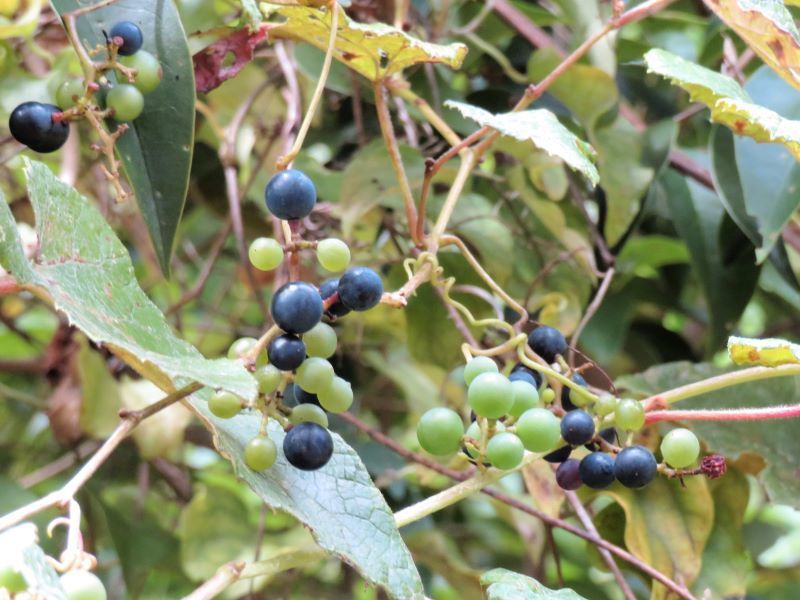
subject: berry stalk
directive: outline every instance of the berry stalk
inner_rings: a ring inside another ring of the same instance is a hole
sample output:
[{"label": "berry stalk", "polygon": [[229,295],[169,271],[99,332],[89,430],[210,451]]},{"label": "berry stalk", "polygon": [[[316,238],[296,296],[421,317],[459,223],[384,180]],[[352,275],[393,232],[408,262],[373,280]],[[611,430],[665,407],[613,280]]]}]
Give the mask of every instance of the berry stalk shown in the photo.
[{"label": "berry stalk", "polygon": [[710,421],[752,421],[789,418],[800,418],[800,405],[783,405],[763,408],[727,409],[695,410],[675,410],[653,411],[646,414],[646,424],[661,421],[683,421],[687,420]]}]

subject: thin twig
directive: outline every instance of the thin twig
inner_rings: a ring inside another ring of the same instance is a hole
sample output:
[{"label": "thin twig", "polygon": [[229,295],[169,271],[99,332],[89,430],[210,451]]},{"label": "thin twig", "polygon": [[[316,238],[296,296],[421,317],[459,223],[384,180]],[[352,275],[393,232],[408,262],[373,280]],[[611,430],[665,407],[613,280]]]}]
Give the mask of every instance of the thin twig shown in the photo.
[{"label": "thin twig", "polygon": [[211,600],[228,588],[239,579],[246,565],[244,561],[232,561],[220,567],[212,578],[208,580],[190,594],[185,596],[183,600]]},{"label": "thin twig", "polygon": [[584,313],[571,338],[570,343],[569,362],[570,366],[574,368],[574,363],[575,351],[581,334],[589,322],[599,309],[606,296],[615,273],[614,267],[608,268],[594,297]]}]

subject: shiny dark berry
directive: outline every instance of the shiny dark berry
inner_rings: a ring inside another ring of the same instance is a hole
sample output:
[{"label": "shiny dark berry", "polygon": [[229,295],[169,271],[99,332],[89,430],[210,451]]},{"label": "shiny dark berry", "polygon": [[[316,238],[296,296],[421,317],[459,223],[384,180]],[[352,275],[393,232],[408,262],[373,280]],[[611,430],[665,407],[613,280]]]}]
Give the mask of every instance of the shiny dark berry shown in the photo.
[{"label": "shiny dark berry", "polygon": [[291,371],[299,367],[306,358],[306,350],[305,345],[300,338],[291,334],[283,334],[273,339],[268,346],[268,356],[269,362],[281,371]]},{"label": "shiny dark berry", "polygon": [[10,115],[9,122],[9,128],[12,135],[17,141],[25,145],[36,152],[45,153],[53,152],[63,146],[67,139],[69,132],[68,123],[62,121],[54,122],[54,115],[62,113],[61,109],[55,105],[36,102],[26,102],[17,106]]},{"label": "shiny dark berry", "polygon": [[557,329],[543,325],[538,327],[529,334],[528,339],[528,344],[533,351],[547,362],[552,364],[556,359],[557,355],[565,355],[568,349],[568,347],[565,337]]},{"label": "shiny dark berry", "polygon": [[332,456],[333,450],[333,442],[332,437],[328,430],[314,422],[304,422],[294,426],[286,435],[283,444],[283,452],[289,463],[299,469],[306,470],[316,470],[324,466]]},{"label": "shiny dark berry", "polygon": [[287,220],[301,219],[309,215],[315,206],[317,197],[316,189],[311,179],[302,172],[294,169],[288,169],[274,174],[266,186],[265,195],[267,207],[271,213],[280,219]]},{"label": "shiny dark berry", "polygon": [[576,446],[588,443],[593,438],[595,431],[595,426],[592,417],[584,411],[580,410],[575,410],[565,414],[561,421],[561,434],[563,439],[568,443]]},{"label": "shiny dark berry", "polygon": [[[562,408],[566,411],[571,411],[580,408],[571,401],[571,389],[567,386],[562,386],[561,399]],[[571,378],[572,381],[583,387],[587,387],[587,382],[580,374],[576,373]]]},{"label": "shiny dark berry", "polygon": [[116,38],[120,38],[123,43],[119,46],[118,53],[123,56],[129,56],[134,54],[142,47],[143,41],[143,35],[141,29],[135,23],[128,21],[122,21],[116,23],[109,32],[108,36],[112,41]]},{"label": "shiny dark berry", "polygon": [[[338,293],[339,281],[338,277],[326,280],[322,283],[319,289],[320,296],[322,297],[323,301]],[[350,309],[345,306],[340,300],[336,300],[327,308],[326,313],[329,317],[340,317],[349,313]]]},{"label": "shiny dark berry", "polygon": [[569,459],[559,465],[556,471],[556,482],[563,490],[577,490],[582,484],[580,473],[580,461],[573,459]]},{"label": "shiny dark berry", "polygon": [[614,469],[615,477],[623,486],[631,488],[640,488],[645,486],[653,480],[657,471],[657,462],[652,452],[640,445],[636,445],[624,449],[619,453],[616,459]]},{"label": "shiny dark berry", "polygon": [[538,389],[541,385],[542,381],[542,375],[538,372],[521,363],[517,363],[513,368],[509,376],[509,381],[521,380],[529,383]]},{"label": "shiny dark berry", "polygon": [[323,302],[317,288],[307,282],[293,281],[282,286],[273,296],[270,308],[273,319],[282,330],[288,333],[300,334],[309,331],[320,321],[323,311]]},{"label": "shiny dark berry", "polygon": [[365,311],[375,306],[380,302],[383,292],[383,285],[380,277],[374,270],[363,266],[349,268],[339,279],[338,291],[340,300],[347,308],[357,311]]},{"label": "shiny dark berry", "polygon": [[542,457],[546,461],[550,463],[556,464],[565,462],[569,457],[573,449],[571,446],[567,445],[552,451]]},{"label": "shiny dark berry", "polygon": [[580,461],[579,475],[582,482],[592,489],[602,489],[612,484],[615,480],[614,467],[614,459],[611,455],[604,452],[592,452]]}]

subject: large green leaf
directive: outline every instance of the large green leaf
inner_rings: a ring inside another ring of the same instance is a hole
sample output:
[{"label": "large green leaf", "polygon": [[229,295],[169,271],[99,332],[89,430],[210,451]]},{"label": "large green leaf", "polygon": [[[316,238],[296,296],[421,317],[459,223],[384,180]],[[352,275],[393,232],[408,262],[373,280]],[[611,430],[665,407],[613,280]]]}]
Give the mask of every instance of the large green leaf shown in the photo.
[{"label": "large green leaf", "polygon": [[[98,211],[73,189],[59,181],[44,164],[28,162],[26,170],[30,198],[36,213],[40,250],[35,264],[26,262],[13,217],[6,203],[0,200],[0,263],[31,291],[49,296],[60,310],[93,340],[105,344],[166,391],[196,380],[211,388],[223,388],[249,399],[256,395],[255,381],[239,362],[225,359],[207,360],[195,348],[175,336],[163,316],[137,285],[128,253]],[[226,421],[213,418],[207,409],[208,388],[189,398],[192,407],[212,431],[221,452],[232,461],[235,470],[269,506],[290,513],[309,528],[320,546],[353,565],[372,583],[385,587],[393,598],[422,598],[422,585],[410,555],[394,523],[394,517],[356,453],[334,433],[334,456],[324,468],[310,473],[293,468],[280,454],[277,464],[265,473],[256,473],[243,466],[243,446],[258,434],[261,416],[253,411]],[[272,420],[268,433],[280,447],[283,430]]]},{"label": "large green leaf", "polygon": [[28,586],[27,591],[33,597],[51,600],[67,600],[59,580],[59,576],[52,565],[48,562],[45,554],[38,544],[38,538],[36,526],[30,523],[24,523],[0,534],[0,564],[10,565],[23,576]]},{"label": "large green leaf", "polygon": [[[765,260],[778,240],[785,224],[800,204],[800,196],[796,192],[800,183],[800,166],[788,150],[779,145],[761,145],[746,137],[734,137],[728,129],[718,128],[712,136],[710,146],[715,184],[730,215],[757,247],[758,262]],[[750,79],[745,88],[756,103],[790,118],[800,119],[800,94],[768,67],[761,67]]]},{"label": "large green leaf", "polygon": [[558,121],[554,114],[544,109],[529,110],[497,114],[493,114],[481,108],[456,101],[447,101],[445,105],[458,111],[465,117],[476,122],[482,126],[487,126],[504,135],[523,141],[528,141],[549,154],[562,160],[573,169],[579,171],[593,184],[598,184],[599,174],[593,162],[595,153],[590,145],[577,137]]},{"label": "large green leaf", "polygon": [[[613,497],[622,507],[626,518],[624,540],[630,552],[669,577],[691,585],[700,571],[702,554],[712,529],[714,506],[706,480],[702,478],[687,478],[683,488],[679,481],[658,477],[651,484],[640,490],[627,489],[617,484],[606,493]],[[654,581],[651,598],[660,599],[669,597],[666,588]]]},{"label": "large green leaf", "polygon": [[729,469],[725,476],[709,483],[714,505],[714,523],[702,559],[702,568],[694,585],[694,591],[699,596],[703,596],[705,590],[711,590],[715,596],[724,598],[743,597],[747,587],[747,576],[752,564],[743,544],[742,535],[743,517],[748,503],[749,485],[744,475],[736,469]]},{"label": "large green leaf", "polygon": [[[453,43],[445,46],[421,41],[394,27],[379,22],[364,24],[352,20],[341,10],[335,44],[334,57],[371,81],[382,80],[418,63],[441,63],[457,69],[466,55],[467,47],[460,43]],[[263,2],[260,6],[267,17],[278,16],[283,19],[282,23],[270,31],[270,38],[284,37],[304,41],[324,50],[328,47],[331,29],[331,11],[317,6],[285,5]]]},{"label": "large green leaf", "polygon": [[711,120],[729,128],[737,134],[750,137],[759,142],[771,142],[784,144],[796,158],[800,159],[800,122],[785,118],[774,111],[754,103],[748,94],[734,79],[693,63],[661,49],[652,49],[646,53],[644,57],[649,71],[659,74],[688,91],[692,100],[703,103],[711,109]]},{"label": "large green leaf", "polygon": [[706,4],[728,25],[742,37],[754,51],[784,79],[796,88],[800,88],[800,35],[792,15],[781,0],[707,0]]},{"label": "large green leaf", "polygon": [[487,572],[481,576],[481,584],[487,587],[487,600],[586,600],[571,589],[552,590],[544,586],[533,578],[501,568],[497,568]]},{"label": "large green leaf", "polygon": [[[690,426],[702,439],[710,452],[720,453],[734,460],[745,454],[762,456],[767,466],[758,474],[773,501],[800,507],[800,480],[797,476],[796,443],[800,433],[800,419],[732,422],[721,423],[693,421]],[[746,383],[682,401],[680,409],[711,409],[773,406],[800,397],[800,377],[781,377]],[[658,366],[636,375],[624,376],[616,381],[617,388],[645,396],[721,374],[726,371],[707,364],[697,364],[678,362]]]},{"label": "large green leaf", "polygon": [[[123,20],[134,21],[141,29],[144,36],[143,49],[158,57],[163,69],[163,78],[156,90],[146,96],[144,113],[130,124],[130,128],[117,142],[117,150],[135,194],[163,272],[169,274],[169,264],[186,197],[194,143],[195,89],[193,65],[186,39],[174,2],[161,0],[120,0],[110,5],[83,15],[77,19],[78,34],[86,47],[91,49],[104,40],[103,31],[108,31],[115,22]],[[61,15],[87,5],[79,0],[51,0],[55,10]]]},{"label": "large green leaf", "polygon": [[657,183],[664,194],[679,235],[687,244],[693,265],[707,302],[710,315],[710,325],[709,350],[717,350],[743,311],[755,288],[759,271],[750,242],[733,224],[714,193],[694,182],[690,181],[673,172],[665,172]]}]

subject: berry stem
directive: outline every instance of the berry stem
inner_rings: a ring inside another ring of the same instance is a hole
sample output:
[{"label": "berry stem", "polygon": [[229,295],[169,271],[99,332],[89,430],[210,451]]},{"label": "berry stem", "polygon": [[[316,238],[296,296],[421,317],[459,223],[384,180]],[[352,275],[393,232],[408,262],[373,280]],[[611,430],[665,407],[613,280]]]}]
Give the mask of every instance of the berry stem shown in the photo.
[{"label": "berry stem", "polygon": [[743,383],[784,376],[800,376],[800,364],[788,364],[776,367],[754,367],[727,373],[682,386],[647,398],[643,402],[647,412],[660,411],[673,403],[689,398],[705,394]]},{"label": "berry stem", "polygon": [[800,418],[800,405],[783,405],[760,408],[695,410],[674,410],[652,411],[647,414],[646,423],[651,423],[659,421],[683,421],[687,420],[710,421],[754,421],[774,419],[793,418]]}]

